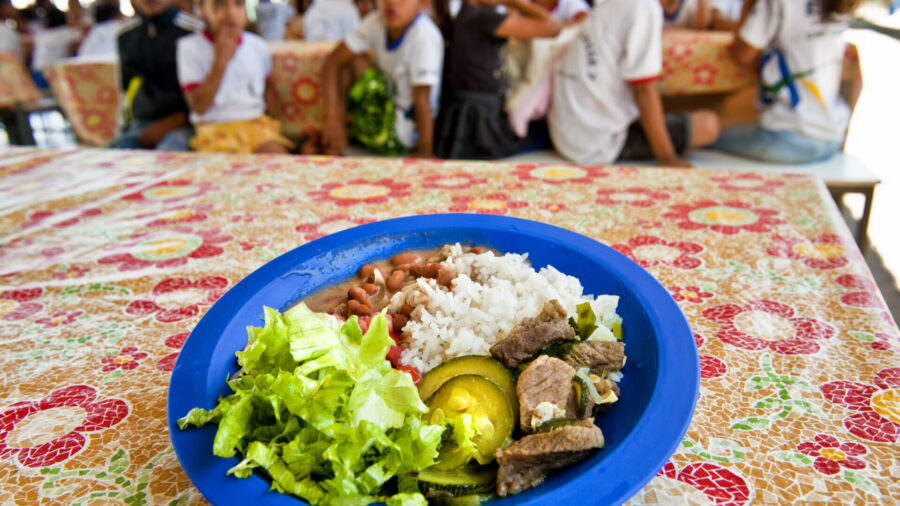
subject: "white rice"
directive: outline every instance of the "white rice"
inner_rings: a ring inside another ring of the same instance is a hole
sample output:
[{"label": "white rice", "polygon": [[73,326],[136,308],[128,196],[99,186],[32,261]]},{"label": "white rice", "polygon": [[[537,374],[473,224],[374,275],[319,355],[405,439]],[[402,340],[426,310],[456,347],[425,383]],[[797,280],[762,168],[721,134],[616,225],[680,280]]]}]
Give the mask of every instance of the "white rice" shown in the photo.
[{"label": "white rice", "polygon": [[443,264],[457,274],[450,289],[439,286],[434,279],[419,278],[416,284],[395,295],[390,307],[395,312],[405,301],[417,306],[403,330],[401,363],[415,367],[424,373],[451,358],[469,354],[490,355],[490,346],[504,338],[513,327],[525,318],[537,316],[547,301],[556,299],[570,316],[576,316],[576,305],[589,300],[601,325],[590,339],[614,339],[608,327],[622,319],[615,312],[618,302],[618,296],[603,295],[596,297],[583,294],[583,288],[577,278],[563,274],[550,265],[536,272],[527,261],[527,255],[511,254],[503,255],[464,253],[460,244],[445,247],[449,257]]}]

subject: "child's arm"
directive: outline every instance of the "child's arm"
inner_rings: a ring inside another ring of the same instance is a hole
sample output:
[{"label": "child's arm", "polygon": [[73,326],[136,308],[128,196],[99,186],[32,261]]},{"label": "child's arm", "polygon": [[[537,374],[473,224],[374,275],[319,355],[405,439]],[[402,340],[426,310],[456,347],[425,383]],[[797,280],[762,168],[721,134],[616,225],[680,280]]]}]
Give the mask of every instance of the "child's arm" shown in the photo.
[{"label": "child's arm", "polygon": [[344,123],[344,117],[346,113],[346,107],[339,79],[339,71],[353,59],[354,54],[343,41],[331,53],[326,60],[322,72],[322,91],[325,104],[325,114],[322,137],[322,144],[327,153],[336,154],[341,152],[347,145],[347,135]]},{"label": "child's arm", "polygon": [[707,0],[697,0],[696,29],[701,30],[705,30],[709,25],[708,12],[708,5]]},{"label": "child's arm", "polygon": [[214,45],[214,60],[209,73],[201,84],[184,92],[186,101],[190,109],[200,114],[204,113],[212,106],[228,63],[237,49],[240,32],[231,30],[221,32],[216,35]]},{"label": "child's arm", "polygon": [[751,45],[745,41],[739,36],[735,36],[735,40],[730,49],[733,58],[738,64],[747,67],[753,67],[761,54],[761,50]]},{"label": "child's arm", "polygon": [[660,166],[679,167],[691,167],[688,163],[677,156],[665,123],[664,114],[662,103],[655,81],[632,84],[635,100],[640,111],[640,121],[655,156]]},{"label": "child's arm", "polygon": [[188,117],[183,111],[179,111],[154,121],[147,126],[140,134],[138,141],[141,147],[147,149],[153,149],[170,131],[188,124]]},{"label": "child's arm", "polygon": [[423,85],[418,85],[413,88],[416,123],[419,138],[417,151],[412,156],[419,158],[433,158],[433,150],[434,120],[432,115],[430,98],[431,86]]},{"label": "child's arm", "polygon": [[494,32],[496,36],[503,38],[516,38],[525,39],[541,37],[554,37],[558,35],[561,29],[560,24],[553,19],[548,11],[539,5],[526,0],[504,0],[496,4],[502,3],[511,9],[510,13]]},{"label": "child's arm", "polygon": [[279,109],[278,100],[278,95],[271,77],[267,77],[265,85],[266,84],[264,96],[267,114],[273,117],[277,115]]},{"label": "child's arm", "polygon": [[712,17],[710,27],[711,30],[728,31],[734,31],[739,27],[739,22],[725,17],[719,9],[713,8],[711,16]]}]

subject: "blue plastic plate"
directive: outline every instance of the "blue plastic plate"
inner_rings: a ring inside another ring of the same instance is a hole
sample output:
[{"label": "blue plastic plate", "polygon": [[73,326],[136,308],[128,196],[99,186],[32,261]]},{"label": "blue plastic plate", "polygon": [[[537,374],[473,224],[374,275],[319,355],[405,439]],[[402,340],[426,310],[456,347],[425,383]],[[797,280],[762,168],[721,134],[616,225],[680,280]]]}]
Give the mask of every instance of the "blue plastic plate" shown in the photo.
[{"label": "blue plastic plate", "polygon": [[597,419],[607,445],[587,460],[551,474],[541,486],[491,504],[617,504],[626,501],[657,473],[682,440],[693,414],[699,386],[699,361],[693,335],[683,314],[665,288],[639,266],[616,251],[592,239],[558,227],[520,219],[493,216],[444,214],[393,219],[356,227],[307,243],[265,264],[229,290],[202,318],[184,345],[171,376],[167,409],[170,435],[180,463],[196,487],[213,504],[301,504],[298,499],[269,490],[270,483],[258,473],[247,479],[233,478],[225,474],[239,459],[222,459],[211,454],[216,425],[181,431],[175,421],[194,407],[213,408],[218,397],[230,393],[224,379],[238,370],[234,354],[246,344],[248,325],[261,326],[263,305],[283,310],[318,289],[349,278],[364,264],[405,250],[434,248],[450,242],[489,246],[503,252],[527,253],[535,269],[551,264],[563,273],[579,278],[587,294],[618,294],[628,359],[621,384],[621,399]]}]

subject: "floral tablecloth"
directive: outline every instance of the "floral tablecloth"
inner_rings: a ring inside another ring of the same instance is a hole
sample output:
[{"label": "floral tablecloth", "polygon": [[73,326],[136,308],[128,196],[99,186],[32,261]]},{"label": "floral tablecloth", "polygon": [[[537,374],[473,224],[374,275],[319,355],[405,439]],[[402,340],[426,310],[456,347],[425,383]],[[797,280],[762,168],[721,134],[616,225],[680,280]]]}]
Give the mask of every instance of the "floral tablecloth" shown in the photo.
[{"label": "floral tablecloth", "polygon": [[42,96],[25,66],[13,52],[0,52],[0,108],[11,108],[20,103],[39,99]]},{"label": "floral tablecloth", "polygon": [[62,502],[195,503],[203,500],[180,469],[167,435],[165,403],[170,371],[189,332],[216,298],[260,265],[297,245],[351,226],[397,216],[448,211],[508,215],[544,221],[596,238],[642,264],[670,291],[690,320],[699,350],[702,380],[696,414],[680,448],[654,479],[633,499],[633,503],[889,503],[899,497],[900,379],[900,334],[822,182],[806,176],[627,167],[595,167],[319,157],[231,156],[92,150],[19,149],[0,150],[0,477],[0,503]]}]

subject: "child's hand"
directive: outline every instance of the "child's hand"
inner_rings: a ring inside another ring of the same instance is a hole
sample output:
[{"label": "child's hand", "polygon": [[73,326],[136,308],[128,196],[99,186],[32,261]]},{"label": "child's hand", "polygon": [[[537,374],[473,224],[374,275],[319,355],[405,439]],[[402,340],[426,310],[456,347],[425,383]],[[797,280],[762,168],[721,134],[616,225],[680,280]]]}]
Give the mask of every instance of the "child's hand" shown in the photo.
[{"label": "child's hand", "polygon": [[347,135],[345,130],[340,122],[327,122],[322,133],[322,145],[325,153],[331,155],[341,155],[344,149],[347,145]]},{"label": "child's hand", "polygon": [[216,63],[224,64],[231,60],[237,49],[240,35],[239,31],[224,29],[216,34],[214,44],[214,51]]},{"label": "child's hand", "polygon": [[691,164],[678,156],[673,154],[674,155],[665,156],[658,159],[658,165],[663,167],[682,168],[692,168]]}]

